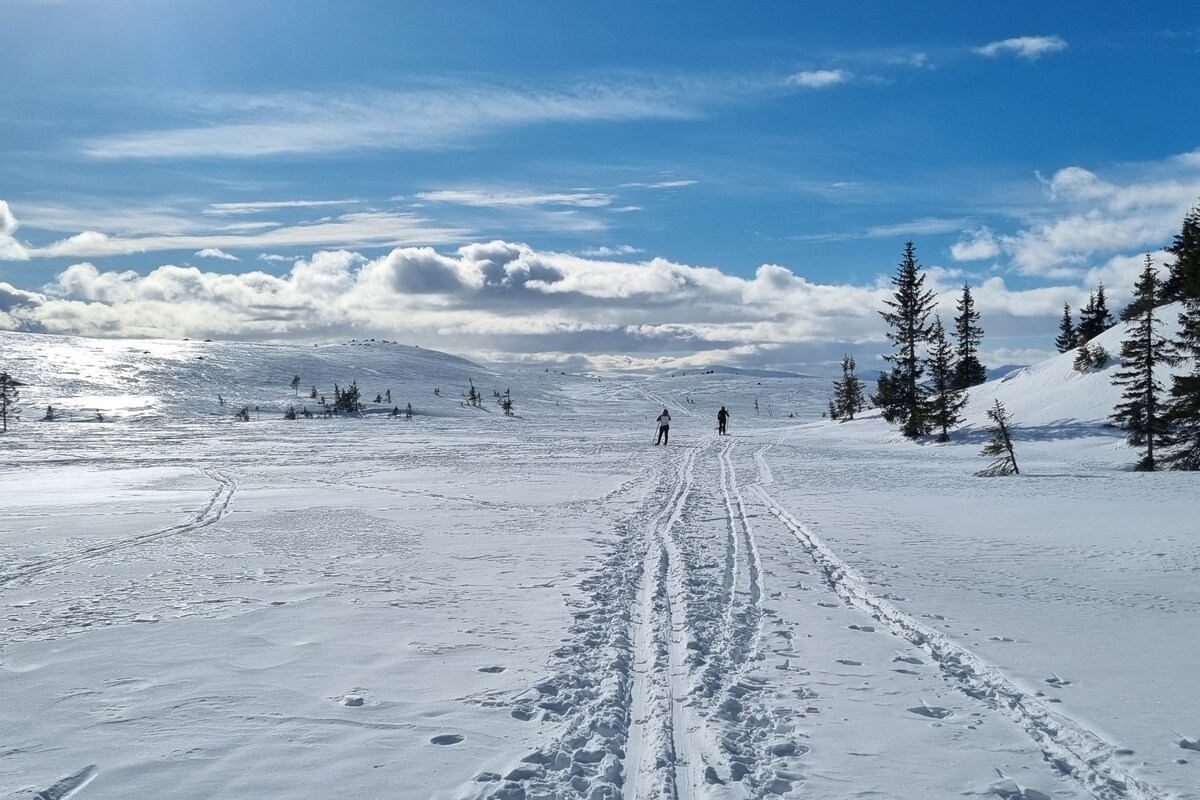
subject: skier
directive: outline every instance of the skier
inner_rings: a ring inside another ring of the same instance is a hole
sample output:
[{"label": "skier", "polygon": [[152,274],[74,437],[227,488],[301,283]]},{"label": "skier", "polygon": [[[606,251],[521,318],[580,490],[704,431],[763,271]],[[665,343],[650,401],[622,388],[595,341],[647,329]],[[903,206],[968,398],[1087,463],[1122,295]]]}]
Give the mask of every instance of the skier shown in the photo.
[{"label": "skier", "polygon": [[719,435],[726,435],[726,423],[730,413],[722,406],[717,414],[718,426],[718,431]]},{"label": "skier", "polygon": [[670,422],[671,419],[668,410],[664,408],[662,414],[657,418],[658,430],[655,445],[658,445],[660,442],[665,445],[668,443]]}]

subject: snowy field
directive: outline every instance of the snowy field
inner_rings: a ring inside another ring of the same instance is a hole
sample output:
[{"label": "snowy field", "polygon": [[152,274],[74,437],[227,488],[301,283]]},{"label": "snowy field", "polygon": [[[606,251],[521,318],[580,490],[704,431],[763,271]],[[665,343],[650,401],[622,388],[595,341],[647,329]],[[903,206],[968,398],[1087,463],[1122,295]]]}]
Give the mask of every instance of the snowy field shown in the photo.
[{"label": "snowy field", "polygon": [[[380,342],[309,348],[225,343],[98,341],[0,332],[0,366],[22,381],[23,419],[0,438],[0,797],[33,800],[160,798],[956,798],[1200,798],[1200,553],[1194,473],[1134,474],[1135,453],[1101,423],[1117,398],[1106,374],[1078,375],[1064,356],[975,389],[967,424],[949,445],[907,442],[873,416],[840,425],[822,420],[830,379],[709,374],[603,379],[533,370],[502,375],[441,353]],[[983,412],[999,396],[1013,415],[1020,476],[980,479]],[[356,418],[282,420],[282,410],[354,379],[368,400],[390,389],[393,399]],[[674,417],[669,447],[653,447],[653,421],[665,405]],[[731,409],[730,437],[715,436],[715,411]],[[494,397],[510,389],[518,416],[504,417]],[[485,396],[482,409],[462,404],[471,383]],[[411,402],[412,420],[386,415]],[[38,422],[49,404],[60,421]],[[231,417],[248,405],[249,424]]]}]

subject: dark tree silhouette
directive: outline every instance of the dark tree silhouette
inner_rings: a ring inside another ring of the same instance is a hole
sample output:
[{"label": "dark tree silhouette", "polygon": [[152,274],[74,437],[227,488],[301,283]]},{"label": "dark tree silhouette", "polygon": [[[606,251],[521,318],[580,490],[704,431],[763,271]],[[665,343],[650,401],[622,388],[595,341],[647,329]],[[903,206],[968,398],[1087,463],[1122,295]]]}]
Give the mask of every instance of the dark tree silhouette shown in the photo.
[{"label": "dark tree silhouette", "polygon": [[896,350],[883,358],[892,364],[891,374],[880,374],[877,393],[872,399],[875,406],[880,408],[884,419],[892,424],[899,423],[904,434],[912,439],[929,432],[926,403],[926,388],[922,385],[923,369],[921,347],[929,341],[930,327],[928,319],[933,307],[933,292],[924,288],[925,277],[915,256],[914,243],[906,241],[904,254],[892,279],[894,299],[884,301],[889,310],[879,312],[889,327],[886,336]]},{"label": "dark tree silhouette", "polygon": [[834,383],[834,394],[831,404],[830,416],[834,419],[853,420],[856,413],[862,411],[865,406],[865,390],[862,382],[855,373],[856,365],[854,357],[846,353],[841,363],[842,378]]},{"label": "dark tree silhouette", "polygon": [[1075,348],[1079,345],[1079,338],[1077,330],[1073,322],[1070,305],[1064,302],[1063,315],[1060,321],[1058,335],[1055,340],[1055,344],[1058,352],[1063,353],[1067,352]]},{"label": "dark tree silhouette", "polygon": [[931,429],[940,430],[938,442],[950,441],[949,430],[962,423],[961,412],[966,403],[965,389],[957,387],[955,378],[957,374],[954,350],[946,339],[940,316],[936,316],[931,332],[930,352],[926,361],[929,377],[928,419]]},{"label": "dark tree silhouette", "polygon": [[958,313],[954,320],[957,346],[955,355],[957,362],[954,375],[954,387],[961,390],[984,383],[988,376],[985,368],[978,358],[978,354],[984,332],[979,325],[980,315],[976,312],[969,284],[964,283],[962,294],[956,305]]},{"label": "dark tree silhouette", "polygon": [[1167,431],[1162,412],[1163,385],[1155,377],[1156,367],[1176,363],[1171,344],[1157,331],[1162,321],[1154,315],[1161,296],[1161,287],[1151,256],[1147,253],[1143,271],[1134,288],[1132,307],[1141,309],[1138,315],[1127,320],[1127,338],[1122,341],[1120,369],[1113,375],[1113,382],[1123,388],[1121,399],[1110,417],[1128,431],[1130,444],[1146,446],[1145,454],[1137,464],[1138,471],[1156,470],[1155,447],[1164,443]]},{"label": "dark tree silhouette", "polygon": [[1191,372],[1173,375],[1165,415],[1169,444],[1161,460],[1166,465],[1173,469],[1186,470],[1200,470],[1200,299],[1190,299],[1185,302],[1183,311],[1179,316],[1179,330],[1174,342],[1177,357],[1191,358]]},{"label": "dark tree silhouette", "polygon": [[1166,302],[1186,300],[1200,301],[1200,205],[1192,208],[1183,221],[1180,231],[1166,250],[1174,256],[1175,260],[1168,265],[1168,276],[1164,282],[1163,292]]},{"label": "dark tree silhouette", "polygon": [[17,404],[20,398],[19,383],[6,372],[0,372],[0,422],[2,426],[0,432],[6,432],[10,418],[16,421],[19,417],[19,411]]}]

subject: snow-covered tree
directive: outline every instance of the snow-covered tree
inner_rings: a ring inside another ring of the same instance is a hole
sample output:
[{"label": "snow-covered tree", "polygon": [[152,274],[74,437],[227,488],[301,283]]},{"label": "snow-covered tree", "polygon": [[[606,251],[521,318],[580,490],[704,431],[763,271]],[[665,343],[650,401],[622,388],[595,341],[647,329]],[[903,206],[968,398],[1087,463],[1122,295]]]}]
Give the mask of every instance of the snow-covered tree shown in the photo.
[{"label": "snow-covered tree", "polygon": [[1165,249],[1174,256],[1174,261],[1168,265],[1168,276],[1164,282],[1163,293],[1167,302],[1183,300],[1200,300],[1200,204],[1190,210],[1183,221],[1180,232],[1175,236],[1172,245]]},{"label": "snow-covered tree", "polygon": [[1069,304],[1064,303],[1063,314],[1059,326],[1059,333],[1055,340],[1056,349],[1060,353],[1064,353],[1075,348],[1079,345],[1079,339],[1077,330],[1073,322],[1071,309]]},{"label": "snow-covered tree", "polygon": [[830,415],[832,419],[853,420],[856,413],[862,411],[865,405],[865,396],[863,383],[855,373],[856,366],[854,357],[846,353],[843,358],[841,365],[842,371],[842,378],[834,383],[834,396],[830,404]]},{"label": "snow-covered tree", "polygon": [[916,260],[914,242],[906,242],[903,256],[892,279],[895,299],[883,301],[890,309],[879,312],[889,327],[886,336],[896,350],[883,358],[892,364],[891,374],[880,374],[877,393],[871,400],[889,423],[900,423],[903,434],[911,438],[930,432],[926,404],[927,389],[922,385],[923,367],[921,349],[929,341],[930,331],[929,316],[934,306],[933,292],[924,288],[925,276]]},{"label": "snow-covered tree", "polygon": [[954,351],[947,340],[940,316],[936,316],[931,332],[930,352],[926,362],[929,377],[928,420],[931,430],[941,430],[937,440],[941,442],[949,441],[949,430],[962,423],[961,412],[966,403],[965,389],[957,387],[956,378],[957,374]]},{"label": "snow-covered tree", "polygon": [[954,377],[954,384],[957,389],[965,389],[984,383],[987,378],[986,367],[977,359],[984,331],[979,326],[980,315],[975,309],[969,284],[964,283],[962,294],[956,305],[958,313],[954,320],[957,346],[955,356],[957,361]]},{"label": "snow-covered tree", "polygon": [[1155,368],[1176,362],[1171,345],[1158,331],[1161,321],[1155,314],[1161,295],[1161,287],[1151,256],[1147,253],[1143,271],[1135,285],[1132,306],[1140,309],[1138,315],[1127,320],[1127,338],[1122,341],[1120,369],[1113,375],[1113,382],[1123,388],[1121,399],[1114,409],[1112,419],[1128,431],[1130,444],[1145,445],[1146,451],[1137,466],[1138,471],[1156,470],[1155,447],[1165,442],[1166,427],[1162,412],[1163,385],[1155,378]]},{"label": "snow-covered tree", "polygon": [[979,476],[986,477],[1019,474],[1011,437],[1012,418],[1000,402],[997,398],[993,407],[985,413],[992,423],[987,429],[992,436],[981,451],[982,456],[991,457],[995,460],[987,468],[976,473]]}]

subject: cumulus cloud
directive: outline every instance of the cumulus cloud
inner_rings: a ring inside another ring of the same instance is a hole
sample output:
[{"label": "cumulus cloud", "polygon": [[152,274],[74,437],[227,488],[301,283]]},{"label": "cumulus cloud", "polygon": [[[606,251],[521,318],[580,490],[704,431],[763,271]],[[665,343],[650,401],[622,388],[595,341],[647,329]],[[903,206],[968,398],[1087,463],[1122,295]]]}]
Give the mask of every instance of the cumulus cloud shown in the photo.
[{"label": "cumulus cloud", "polygon": [[194,255],[200,258],[209,258],[236,261],[241,260],[236,256],[226,252],[218,248],[206,248],[196,252]]},{"label": "cumulus cloud", "polygon": [[950,247],[952,258],[957,261],[975,261],[992,259],[1001,254],[1001,248],[993,233],[986,226],[975,230],[967,232],[963,238]]},{"label": "cumulus cloud", "polygon": [[975,53],[989,57],[996,57],[1003,54],[1011,54],[1031,61],[1035,61],[1045,54],[1061,51],[1067,49],[1067,42],[1057,35],[1049,36],[1025,36],[996,41],[980,47],[974,48]]},{"label": "cumulus cloud", "polygon": [[1038,176],[1051,207],[1025,227],[1009,234],[989,233],[982,238],[969,234],[951,249],[956,258],[967,260],[964,255],[988,250],[991,242],[1010,259],[1011,265],[1021,274],[1051,278],[1075,278],[1111,257],[1154,251],[1167,244],[1178,230],[1184,216],[1200,195],[1200,169],[1183,167],[1172,170],[1174,177],[1164,180],[1138,180],[1123,182],[1107,180],[1084,168],[1073,166],[1060,169],[1049,178]]},{"label": "cumulus cloud", "polygon": [[788,85],[817,89],[826,88],[847,82],[851,78],[850,74],[841,69],[804,71],[796,73],[788,77],[786,81]]},{"label": "cumulus cloud", "polygon": [[[462,355],[509,362],[570,364],[590,368],[704,365],[715,363],[799,370],[812,365],[834,365],[844,352],[859,352],[864,367],[887,348],[877,312],[892,290],[883,280],[865,286],[814,282],[781,264],[762,264],[751,277],[735,276],[714,268],[649,257],[635,262],[533,249],[528,245],[497,240],[464,245],[449,253],[426,247],[399,247],[375,259],[350,250],[317,251],[278,276],[255,270],[229,274],[167,263],[147,273],[102,269],[89,262],[73,263],[37,293],[0,284],[0,325],[31,330],[99,336],[214,337],[277,341],[319,341],[342,337],[376,336],[410,342]],[[1027,335],[1031,323],[1052,331],[1064,300],[1076,305],[1087,292],[1078,286],[1016,292],[995,278],[978,286],[975,302],[987,321],[989,337]],[[961,285],[962,273],[931,266],[930,283],[949,317]]]}]

